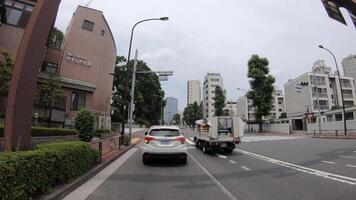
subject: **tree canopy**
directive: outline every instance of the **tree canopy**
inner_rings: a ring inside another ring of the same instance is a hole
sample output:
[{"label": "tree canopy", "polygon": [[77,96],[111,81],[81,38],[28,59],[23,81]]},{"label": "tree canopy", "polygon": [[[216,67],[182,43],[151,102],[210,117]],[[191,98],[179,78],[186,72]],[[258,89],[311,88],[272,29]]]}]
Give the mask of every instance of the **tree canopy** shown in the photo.
[{"label": "tree canopy", "polygon": [[[164,92],[161,87],[158,76],[154,73],[147,73],[143,74],[136,74],[135,96],[135,100],[134,121],[139,124],[150,125],[158,124],[161,117],[161,110],[165,105],[164,96]],[[113,89],[113,103],[114,113],[112,116],[112,121],[122,121],[122,116],[123,110],[126,114],[128,109],[124,106],[127,105],[130,100],[130,92],[132,81],[132,75],[134,60],[131,60],[126,66],[124,63],[126,60],[126,58],[122,56],[117,56],[117,66],[115,70]],[[138,60],[137,67],[137,71],[152,71],[143,60]],[[128,81],[128,87],[125,88],[125,81]],[[125,91],[127,95],[125,99],[124,95]]]},{"label": "tree canopy", "polygon": [[184,110],[183,114],[183,118],[186,123],[186,124],[190,126],[195,125],[195,121],[203,118],[202,110],[200,106],[196,103],[198,102],[194,102],[193,104],[189,104]]},{"label": "tree canopy", "polygon": [[179,114],[175,114],[172,119],[172,124],[179,125],[180,124],[180,120],[181,116]]},{"label": "tree canopy", "polygon": [[214,109],[215,111],[214,116],[224,116],[226,112],[224,112],[224,110],[226,103],[225,90],[224,92],[220,86],[216,86],[215,89],[215,96],[213,97],[214,103]]},{"label": "tree canopy", "polygon": [[250,79],[250,83],[251,89],[248,93],[248,98],[252,100],[252,104],[255,108],[255,114],[256,120],[261,122],[263,117],[269,115],[272,108],[272,101],[274,89],[274,85],[275,79],[272,75],[269,74],[269,67],[268,69],[269,62],[267,58],[260,57],[257,55],[252,55],[248,62],[248,73],[247,75]]}]

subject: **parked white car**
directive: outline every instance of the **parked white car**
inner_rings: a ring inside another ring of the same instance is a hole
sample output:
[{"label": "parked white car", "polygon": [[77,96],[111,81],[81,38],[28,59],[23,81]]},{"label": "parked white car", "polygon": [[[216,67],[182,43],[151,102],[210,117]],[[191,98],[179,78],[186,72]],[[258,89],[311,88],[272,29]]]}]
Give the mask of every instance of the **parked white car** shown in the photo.
[{"label": "parked white car", "polygon": [[186,140],[184,136],[179,127],[173,126],[152,126],[149,131],[145,133],[144,143],[142,149],[143,154],[142,156],[144,165],[148,163],[154,159],[165,159],[179,162],[185,164],[187,161],[187,153]]}]

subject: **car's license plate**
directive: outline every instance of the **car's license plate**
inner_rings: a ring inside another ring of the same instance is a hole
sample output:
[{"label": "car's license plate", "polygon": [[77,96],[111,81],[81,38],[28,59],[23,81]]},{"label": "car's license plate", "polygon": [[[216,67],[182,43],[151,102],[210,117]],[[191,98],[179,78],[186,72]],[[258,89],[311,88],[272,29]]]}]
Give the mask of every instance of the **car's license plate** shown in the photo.
[{"label": "car's license plate", "polygon": [[222,143],[221,142],[220,147],[225,148],[227,147],[227,144],[226,143]]},{"label": "car's license plate", "polygon": [[161,144],[164,145],[169,145],[170,143],[170,141],[161,141]]}]

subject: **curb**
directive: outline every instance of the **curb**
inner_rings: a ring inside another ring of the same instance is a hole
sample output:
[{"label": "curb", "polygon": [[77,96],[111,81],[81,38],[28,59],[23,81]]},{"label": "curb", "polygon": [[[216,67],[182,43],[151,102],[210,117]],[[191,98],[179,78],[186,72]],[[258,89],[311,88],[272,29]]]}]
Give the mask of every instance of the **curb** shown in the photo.
[{"label": "curb", "polygon": [[349,137],[345,136],[347,137],[342,137],[328,136],[312,136],[312,138],[327,139],[356,139],[356,137]]},{"label": "curb", "polygon": [[62,186],[63,187],[60,186],[51,193],[39,199],[42,200],[58,200],[62,199],[70,193],[79,187],[97,174],[113,162],[120,157],[129,150],[136,146],[136,144],[138,144],[141,139],[139,141],[134,144],[133,144],[121,152],[119,152],[117,156],[116,156],[112,159],[104,162],[96,166],[90,170],[88,172],[77,178],[73,181],[72,182]]}]

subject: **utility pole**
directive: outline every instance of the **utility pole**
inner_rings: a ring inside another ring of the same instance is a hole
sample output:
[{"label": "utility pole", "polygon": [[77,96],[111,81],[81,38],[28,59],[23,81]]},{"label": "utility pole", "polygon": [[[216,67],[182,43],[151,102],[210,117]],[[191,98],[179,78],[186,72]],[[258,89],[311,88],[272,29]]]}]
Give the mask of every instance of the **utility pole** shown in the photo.
[{"label": "utility pole", "polygon": [[317,86],[315,71],[313,71],[314,87],[316,94],[317,100],[318,114],[317,116],[318,120],[319,136],[321,133],[321,121],[320,110],[319,95],[318,89]]},{"label": "utility pole", "polygon": [[129,129],[129,145],[131,144],[132,130],[133,113],[134,111],[135,106],[134,105],[134,101],[135,83],[136,78],[137,62],[138,50],[136,49],[135,53],[135,57],[133,69],[132,76],[131,93],[130,103],[128,115]]}]

